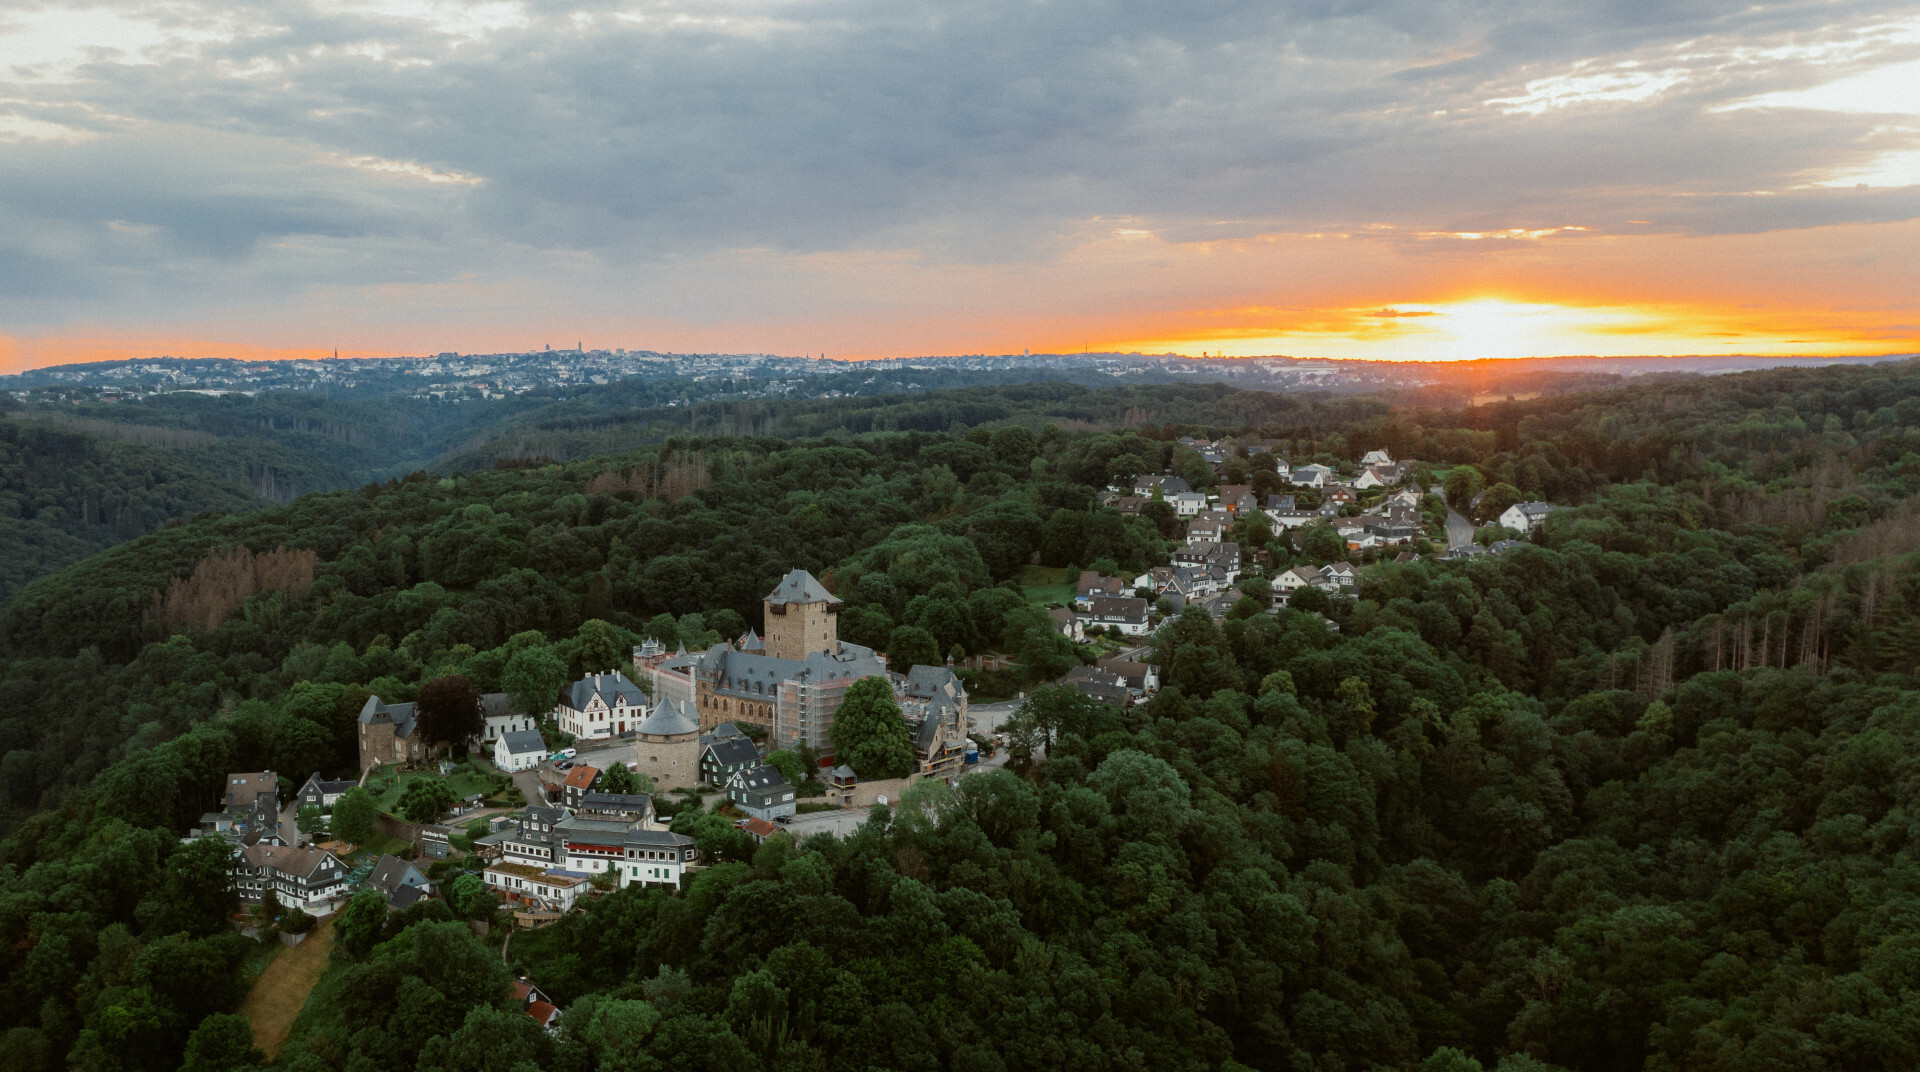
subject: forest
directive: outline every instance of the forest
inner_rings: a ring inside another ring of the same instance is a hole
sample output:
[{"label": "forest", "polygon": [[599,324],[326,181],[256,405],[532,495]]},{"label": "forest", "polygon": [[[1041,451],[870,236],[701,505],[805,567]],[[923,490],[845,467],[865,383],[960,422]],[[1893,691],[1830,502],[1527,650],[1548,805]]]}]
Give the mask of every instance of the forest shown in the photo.
[{"label": "forest", "polygon": [[[164,527],[25,585],[0,608],[0,961],[5,1069],[244,1069],[261,1061],[235,1008],[251,943],[232,931],[223,862],[177,835],[216,800],[226,771],[272,768],[293,781],[351,766],[352,714],[370,690],[392,700],[449,671],[490,689],[541,689],[646,635],[697,643],[758,622],[758,598],[787,568],[811,569],[845,601],[848,638],[874,643],[917,629],[944,650],[1010,652],[1040,680],[1075,660],[1016,583],[1030,560],[1135,568],[1165,559],[1167,532],[1097,505],[1102,486],[1195,462],[1180,435],[1237,433],[1276,441],[1292,459],[1346,463],[1383,446],[1436,482],[1501,485],[1563,505],[1527,545],[1498,556],[1367,565],[1352,592],[1274,616],[1248,599],[1223,621],[1189,610],[1154,636],[1163,690],[1126,711],[1043,686],[1020,711],[1010,769],[913,791],[846,839],[707,840],[707,866],[678,894],[624,890],[511,943],[507,963],[439,900],[388,918],[357,912],[280,1067],[304,1072],[648,1068],[1361,1070],[1874,1069],[1920,1064],[1920,678],[1920,363],[1740,374],[1448,411],[1182,387],[1157,401],[1039,384],[880,401],[794,403],[777,427],[833,422],[813,434],[681,433],[624,453],[427,472]],[[524,969],[564,1010],[550,1036],[507,1002],[511,969]],[[1317,542],[1282,533],[1254,551],[1271,570],[1319,556]]]}]

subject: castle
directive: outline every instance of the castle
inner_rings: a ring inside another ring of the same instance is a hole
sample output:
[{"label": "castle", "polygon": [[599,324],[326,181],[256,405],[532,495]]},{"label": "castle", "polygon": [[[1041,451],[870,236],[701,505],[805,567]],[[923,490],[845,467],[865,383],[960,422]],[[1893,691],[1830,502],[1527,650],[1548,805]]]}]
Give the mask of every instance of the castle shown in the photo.
[{"label": "castle", "polygon": [[670,658],[654,641],[635,650],[635,669],[650,678],[657,698],[691,703],[703,732],[727,722],[755,724],[768,730],[768,748],[795,748],[804,743],[823,751],[832,749],[826,734],[843,694],[853,682],[866,677],[888,677],[885,662],[871,649],[840,641],[836,633],[840,602],[808,571],[796,568],[763,599],[765,637],[750,632],[733,643],[720,643],[697,655],[680,651]]}]

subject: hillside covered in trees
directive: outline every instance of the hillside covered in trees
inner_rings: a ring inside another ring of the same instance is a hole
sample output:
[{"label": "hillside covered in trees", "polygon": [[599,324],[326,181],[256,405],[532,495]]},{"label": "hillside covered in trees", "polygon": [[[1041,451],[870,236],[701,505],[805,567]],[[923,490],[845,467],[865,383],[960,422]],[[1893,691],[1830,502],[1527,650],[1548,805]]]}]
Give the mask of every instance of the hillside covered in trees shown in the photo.
[{"label": "hillside covered in trees", "polygon": [[[963,651],[1002,650],[1056,672],[1073,658],[1009,582],[1030,559],[1139,568],[1167,554],[1160,522],[1099,508],[1097,488],[1196,460],[1177,440],[1190,430],[1245,431],[1281,442],[1293,458],[1349,462],[1372,448],[1566,505],[1529,544],[1497,557],[1366,566],[1354,591],[1312,612],[1182,614],[1154,638],[1163,691],[1126,712],[1056,689],[1040,689],[1015,723],[1020,768],[915,791],[847,840],[704,843],[711,864],[682,895],[624,890],[511,945],[510,956],[565,1008],[557,1038],[507,1006],[507,966],[437,902],[353,935],[319,992],[327,1008],[278,1058],[289,1070],[751,1068],[832,1069],[1866,1069],[1920,1062],[1920,802],[1920,365],[1756,373],[1447,412],[1187,388],[1109,427],[1053,409],[1114,403],[1040,384],[1025,405],[936,395],[883,404],[857,429],[845,412],[816,436],[690,435],[624,454],[411,477],[163,528],[24,586],[0,610],[1,957],[8,1068],[238,1068],[253,1059],[231,1042],[244,943],[225,926],[224,874],[176,835],[216,799],[226,771],[271,768],[294,780],[350,765],[353,713],[369,689],[391,699],[448,670],[494,689],[603,664],[640,635],[696,642],[757,622],[759,596],[788,568],[811,569],[845,601],[849,639],[877,643],[911,627]],[[1260,550],[1273,571],[1315,553],[1285,533]],[[832,399],[774,417],[801,423],[833,412]]]}]

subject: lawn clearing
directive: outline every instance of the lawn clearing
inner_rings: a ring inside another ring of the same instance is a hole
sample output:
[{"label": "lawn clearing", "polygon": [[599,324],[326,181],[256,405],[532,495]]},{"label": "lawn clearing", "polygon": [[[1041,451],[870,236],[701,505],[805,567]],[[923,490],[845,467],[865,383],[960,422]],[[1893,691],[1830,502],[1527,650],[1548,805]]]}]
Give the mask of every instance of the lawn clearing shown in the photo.
[{"label": "lawn clearing", "polygon": [[1054,604],[1065,605],[1070,603],[1076,593],[1077,574],[1065,567],[1055,568],[1036,566],[1028,566],[1023,568],[1018,581],[1029,601],[1042,607]]},{"label": "lawn clearing", "polygon": [[318,923],[302,944],[284,950],[272,960],[254,983],[238,1011],[252,1024],[255,1044],[271,1058],[277,1056],[314,986],[326,969],[332,944],[331,918]]},{"label": "lawn clearing", "polygon": [[[414,781],[439,779],[437,768],[425,771],[399,772],[390,766],[381,768],[368,778],[366,790],[374,795],[376,806],[383,813],[396,815],[399,801],[410,783]],[[491,766],[481,766],[470,759],[459,764],[445,780],[457,800],[475,794],[492,794],[495,789],[495,774]]]}]

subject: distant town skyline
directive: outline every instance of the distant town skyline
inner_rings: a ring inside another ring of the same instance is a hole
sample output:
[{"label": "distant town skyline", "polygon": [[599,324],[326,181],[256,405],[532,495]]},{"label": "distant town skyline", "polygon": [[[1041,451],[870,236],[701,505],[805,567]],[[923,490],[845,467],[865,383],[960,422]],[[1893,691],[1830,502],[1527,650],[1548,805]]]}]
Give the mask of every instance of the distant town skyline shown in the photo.
[{"label": "distant town skyline", "polygon": [[136,0],[105,8],[56,0],[0,19],[0,371],[157,354],[254,358],[513,351],[599,338],[685,352],[823,353],[845,358],[1095,351],[1433,360],[1581,354],[1888,354],[1920,349],[1920,21],[1907,5],[1851,1],[1770,5],[1254,4],[1149,11],[1102,1],[1035,6],[685,0],[556,8],[525,1],[308,0],[266,9],[201,0]]}]

